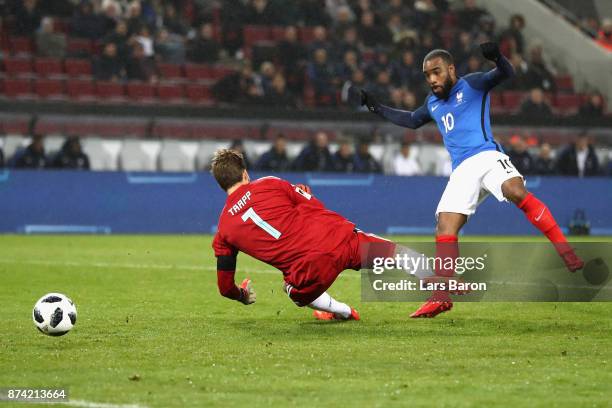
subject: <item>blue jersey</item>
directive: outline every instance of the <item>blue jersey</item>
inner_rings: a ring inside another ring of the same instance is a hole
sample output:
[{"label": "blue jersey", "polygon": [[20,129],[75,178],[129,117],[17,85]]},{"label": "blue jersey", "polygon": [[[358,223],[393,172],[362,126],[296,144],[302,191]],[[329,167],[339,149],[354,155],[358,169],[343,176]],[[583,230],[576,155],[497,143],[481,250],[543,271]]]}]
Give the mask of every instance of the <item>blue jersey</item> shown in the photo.
[{"label": "blue jersey", "polygon": [[424,104],[413,112],[400,110],[381,105],[379,111],[380,115],[398,125],[411,128],[417,128],[433,120],[437,123],[439,130],[443,137],[444,143],[451,157],[453,170],[466,159],[480,152],[491,150],[503,151],[500,145],[494,140],[490,124],[490,99],[488,93],[496,85],[513,74],[513,68],[505,58],[501,57],[497,63],[497,68],[485,73],[475,73],[459,78],[451,90],[447,99],[441,99],[433,94],[429,94]]}]

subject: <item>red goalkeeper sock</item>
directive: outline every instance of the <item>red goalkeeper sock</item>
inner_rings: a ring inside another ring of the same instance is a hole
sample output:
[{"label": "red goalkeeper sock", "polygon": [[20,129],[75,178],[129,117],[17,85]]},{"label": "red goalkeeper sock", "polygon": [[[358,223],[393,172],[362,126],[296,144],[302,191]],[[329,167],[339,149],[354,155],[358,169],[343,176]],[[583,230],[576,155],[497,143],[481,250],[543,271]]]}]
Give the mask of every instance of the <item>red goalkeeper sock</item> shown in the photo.
[{"label": "red goalkeeper sock", "polygon": [[527,196],[518,206],[525,214],[528,220],[548,238],[555,247],[558,253],[561,254],[572,250],[568,243],[566,238],[555,220],[547,206],[532,194],[530,192]]},{"label": "red goalkeeper sock", "polygon": [[[454,274],[454,265],[459,254],[458,239],[456,235],[440,235],[436,237],[436,251],[435,274],[440,277],[452,277]],[[432,299],[438,301],[449,301],[451,300],[447,291],[434,291]],[[446,262],[450,258],[453,262]]]}]

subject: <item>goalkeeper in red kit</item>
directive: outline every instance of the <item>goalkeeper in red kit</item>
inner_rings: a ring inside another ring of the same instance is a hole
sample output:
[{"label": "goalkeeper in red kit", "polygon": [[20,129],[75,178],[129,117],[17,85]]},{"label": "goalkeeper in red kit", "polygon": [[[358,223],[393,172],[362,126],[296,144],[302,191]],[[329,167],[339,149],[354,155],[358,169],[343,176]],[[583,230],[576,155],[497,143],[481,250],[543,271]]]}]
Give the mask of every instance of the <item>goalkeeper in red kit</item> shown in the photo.
[{"label": "goalkeeper in red kit", "polygon": [[[356,229],[355,225],[340,215],[325,208],[322,202],[313,196],[308,186],[296,185],[275,177],[265,177],[250,181],[242,154],[228,149],[223,149],[216,152],[212,161],[212,173],[219,185],[229,195],[219,218],[218,229],[212,244],[217,261],[217,275],[219,292],[225,297],[239,301],[246,305],[254,303],[256,296],[249,279],[245,279],[239,288],[234,282],[237,254],[241,251],[282,271],[286,293],[295,304],[312,308],[317,319],[360,320],[356,310],[341,302],[336,301],[326,291],[345,268],[359,270],[364,262],[375,256],[393,256],[396,244],[372,234],[367,234]],[[375,243],[377,254],[364,254],[370,243]]]}]

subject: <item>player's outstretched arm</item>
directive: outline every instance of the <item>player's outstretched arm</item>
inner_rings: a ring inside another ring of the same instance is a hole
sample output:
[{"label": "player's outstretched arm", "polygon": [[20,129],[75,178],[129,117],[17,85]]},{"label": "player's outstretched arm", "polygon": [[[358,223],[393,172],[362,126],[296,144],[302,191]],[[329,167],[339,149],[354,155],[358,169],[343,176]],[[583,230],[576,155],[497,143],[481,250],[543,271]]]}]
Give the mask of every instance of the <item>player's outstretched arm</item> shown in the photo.
[{"label": "player's outstretched arm", "polygon": [[365,91],[361,89],[361,102],[362,106],[366,106],[372,113],[375,113],[384,118],[399,126],[415,129],[420,127],[432,120],[428,110],[425,104],[414,111],[408,111],[392,108],[379,103],[373,95],[369,94]]},{"label": "player's outstretched arm", "polygon": [[251,279],[245,279],[239,287],[235,285],[234,279],[236,264],[236,256],[217,256],[217,282],[219,291],[221,295],[230,299],[236,300],[246,305],[255,303],[256,299],[256,294],[251,285]]},{"label": "player's outstretched arm", "polygon": [[480,44],[480,46],[483,56],[487,59],[495,62],[496,67],[482,76],[482,85],[485,90],[489,90],[506,79],[513,77],[515,73],[514,68],[510,62],[502,55],[497,43],[491,42]]}]

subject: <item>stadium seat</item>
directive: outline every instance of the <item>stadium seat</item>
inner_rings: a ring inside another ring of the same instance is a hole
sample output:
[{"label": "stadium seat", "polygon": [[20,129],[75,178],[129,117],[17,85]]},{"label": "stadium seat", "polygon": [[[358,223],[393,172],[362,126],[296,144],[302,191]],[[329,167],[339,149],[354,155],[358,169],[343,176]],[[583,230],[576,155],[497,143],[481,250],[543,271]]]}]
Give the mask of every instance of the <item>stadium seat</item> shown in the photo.
[{"label": "stadium seat", "polygon": [[182,84],[170,83],[159,84],[157,90],[157,94],[160,100],[169,103],[185,103],[184,92],[184,87]]},{"label": "stadium seat", "polygon": [[162,78],[169,81],[181,81],[185,79],[183,72],[183,68],[181,65],[175,64],[161,63],[157,65],[158,70],[160,73]]},{"label": "stadium seat", "polygon": [[64,91],[64,85],[63,81],[54,79],[39,79],[35,81],[35,90],[37,95],[42,98],[49,99],[67,99]]},{"label": "stadium seat", "polygon": [[188,99],[193,103],[199,103],[208,104],[212,102],[212,95],[208,86],[201,84],[188,84],[185,88],[185,93]]},{"label": "stadium seat", "polygon": [[34,70],[38,76],[42,77],[60,79],[66,78],[65,77],[63,65],[60,59],[52,58],[37,58],[34,63]]},{"label": "stadium seat", "polygon": [[71,120],[71,117],[62,116],[48,115],[44,115],[37,118],[34,128],[34,133],[43,135],[58,134],[66,134],[65,126],[67,122]]},{"label": "stadium seat", "polygon": [[29,78],[33,77],[33,67],[31,59],[27,58],[19,58],[9,57],[4,60],[5,71],[8,76],[15,77]]},{"label": "stadium seat", "polygon": [[523,92],[517,91],[506,91],[502,93],[503,106],[509,111],[514,112],[518,111],[522,103],[525,99],[527,95]]},{"label": "stadium seat", "polygon": [[158,156],[161,148],[160,142],[150,141],[126,140],[123,144],[119,157],[119,162],[121,170],[126,171],[156,171],[157,169]]},{"label": "stadium seat", "polygon": [[97,99],[96,94],[96,90],[93,81],[89,80],[81,79],[71,79],[66,82],[67,94],[71,99],[85,101],[94,101]]},{"label": "stadium seat", "polygon": [[557,90],[557,91],[564,92],[573,92],[574,90],[573,80],[571,76],[569,75],[563,75],[555,77],[555,83]]},{"label": "stadium seat", "polygon": [[104,171],[115,171],[119,169],[118,162],[119,152],[121,151],[122,141],[116,140],[104,140],[97,138],[88,137],[81,140],[83,150],[89,157],[91,170]]},{"label": "stadium seat", "polygon": [[581,96],[574,94],[556,94],[554,101],[554,107],[559,110],[561,114],[568,115],[572,115],[577,113],[579,108],[581,104]]},{"label": "stadium seat", "polygon": [[299,36],[300,42],[305,43],[311,43],[314,39],[314,27],[310,27],[306,26],[304,27],[300,27],[299,30]]},{"label": "stadium seat", "polygon": [[273,26],[272,28],[271,26],[270,39],[274,42],[278,42],[282,41],[285,37],[286,28],[282,26]]},{"label": "stadium seat", "polygon": [[66,139],[66,136],[59,134],[52,134],[45,136],[44,141],[45,152],[47,156],[51,158],[60,151]]},{"label": "stadium seat", "polygon": [[124,91],[124,87],[122,84],[114,82],[101,81],[96,83],[96,95],[100,98],[105,102],[125,102],[126,100]]},{"label": "stadium seat", "polygon": [[156,93],[155,86],[148,83],[140,82],[129,82],[127,85],[127,94],[130,99],[136,101],[140,103],[151,103],[155,102],[156,98]]},{"label": "stadium seat", "polygon": [[190,81],[209,81],[213,77],[212,73],[212,69],[210,65],[204,64],[185,64],[185,74],[186,78]]},{"label": "stadium seat", "polygon": [[142,138],[146,136],[150,121],[143,118],[121,118],[113,117],[111,121],[103,117],[95,117],[95,133],[100,136],[111,138],[121,138],[125,137]]},{"label": "stadium seat", "polygon": [[198,143],[194,142],[172,141],[167,140],[163,142],[159,157],[160,170],[164,171],[181,172],[190,172],[195,171],[195,157],[198,150]]},{"label": "stadium seat", "polygon": [[4,91],[7,96],[11,98],[24,99],[36,99],[35,95],[33,91],[32,83],[30,79],[4,79]]},{"label": "stadium seat", "polygon": [[88,78],[92,76],[92,66],[90,61],[85,59],[65,59],[65,71],[69,77],[86,77]]},{"label": "stadium seat", "polygon": [[25,37],[11,37],[9,40],[10,44],[10,48],[13,54],[19,56],[28,56],[33,54],[35,50],[34,44],[31,38]]},{"label": "stadium seat", "polygon": [[271,43],[272,37],[270,28],[267,26],[250,25],[246,25],[243,29],[243,43],[246,48],[249,48],[256,44],[267,44]]},{"label": "stadium seat", "polygon": [[192,127],[190,123],[183,120],[163,119],[158,119],[154,124],[152,130],[152,135],[157,138],[188,139],[192,137]]},{"label": "stadium seat", "polygon": [[6,113],[4,114],[0,114],[0,133],[5,134],[25,134],[29,133],[29,129],[31,120],[32,119],[30,115],[24,114]]},{"label": "stadium seat", "polygon": [[79,38],[68,38],[66,48],[68,55],[72,56],[85,57],[90,56],[94,54],[94,46],[91,40]]}]

